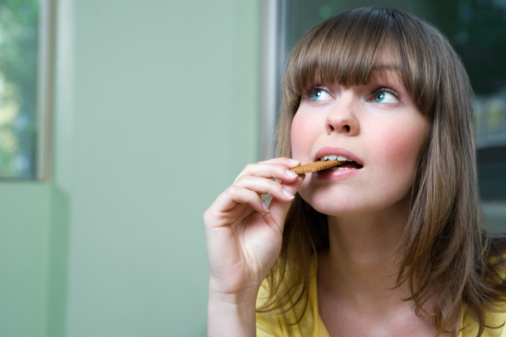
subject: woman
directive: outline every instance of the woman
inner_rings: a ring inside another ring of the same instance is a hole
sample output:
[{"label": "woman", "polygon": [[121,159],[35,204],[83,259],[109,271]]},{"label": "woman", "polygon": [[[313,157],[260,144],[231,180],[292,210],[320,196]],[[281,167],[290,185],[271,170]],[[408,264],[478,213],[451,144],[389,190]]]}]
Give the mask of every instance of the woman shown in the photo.
[{"label": "woman", "polygon": [[[229,188],[218,197],[204,215],[210,270],[208,336],[269,336],[437,336],[498,336],[506,333],[502,326],[506,318],[500,309],[505,293],[501,255],[505,245],[502,238],[491,238],[483,231],[476,179],[476,168],[471,130],[472,112],[472,90],[461,62],[449,44],[435,28],[409,14],[389,9],[363,8],[346,12],[317,26],[303,38],[295,48],[286,72],[283,88],[283,101],[277,135],[278,158],[247,166]],[[335,158],[346,161],[344,166],[297,177],[289,169],[304,163]],[[262,201],[262,194],[272,195],[272,201],[268,208]]]}]

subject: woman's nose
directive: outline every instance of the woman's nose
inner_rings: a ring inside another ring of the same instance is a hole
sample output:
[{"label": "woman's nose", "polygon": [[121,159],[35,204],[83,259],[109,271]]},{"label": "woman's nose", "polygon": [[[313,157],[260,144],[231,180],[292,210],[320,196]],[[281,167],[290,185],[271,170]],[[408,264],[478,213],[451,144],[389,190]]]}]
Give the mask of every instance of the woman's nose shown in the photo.
[{"label": "woman's nose", "polygon": [[357,103],[356,98],[351,95],[342,95],[338,100],[327,116],[326,125],[327,134],[336,133],[345,134],[349,136],[353,136],[359,134],[359,123],[357,117],[358,101]]}]

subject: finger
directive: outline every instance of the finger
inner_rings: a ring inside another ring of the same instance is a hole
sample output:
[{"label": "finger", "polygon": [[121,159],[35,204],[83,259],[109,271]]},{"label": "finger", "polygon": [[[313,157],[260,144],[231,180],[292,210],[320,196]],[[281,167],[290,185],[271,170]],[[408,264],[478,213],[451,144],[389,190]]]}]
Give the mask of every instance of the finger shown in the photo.
[{"label": "finger", "polygon": [[276,162],[273,161],[269,163],[265,162],[247,165],[243,171],[239,174],[235,181],[237,181],[243,177],[248,176],[253,176],[265,178],[273,178],[278,179],[284,182],[292,182],[296,180],[297,176],[290,168],[295,167],[294,164],[296,163],[289,163],[287,158],[283,159],[277,158]]},{"label": "finger", "polygon": [[[292,200],[289,202],[284,202],[280,199],[274,198],[269,206],[269,214],[266,213],[264,217],[269,224],[277,226],[282,230],[286,216]],[[284,185],[284,190],[294,195],[295,195],[298,189],[306,176],[302,175],[293,183],[288,185]]]},{"label": "finger", "polygon": [[[275,198],[285,202],[290,202],[293,198],[293,192],[288,191],[284,186],[291,186],[293,184],[282,184],[279,182],[274,180],[262,178],[251,176],[244,176],[234,183],[235,186],[239,186],[255,192],[259,194],[268,194]],[[298,177],[295,177],[294,182],[297,181]]]},{"label": "finger", "polygon": [[[243,209],[239,209],[238,206],[243,205],[248,205],[254,210],[262,213],[267,211],[267,207],[263,203],[259,194],[251,190],[236,185],[232,185],[221,194],[217,198],[206,212],[205,216],[208,220],[208,222],[219,222],[220,223],[230,221],[230,219],[224,219],[236,216],[238,216],[238,211],[243,211]],[[215,217],[215,221],[208,218]],[[232,210],[236,209],[236,211]]]}]

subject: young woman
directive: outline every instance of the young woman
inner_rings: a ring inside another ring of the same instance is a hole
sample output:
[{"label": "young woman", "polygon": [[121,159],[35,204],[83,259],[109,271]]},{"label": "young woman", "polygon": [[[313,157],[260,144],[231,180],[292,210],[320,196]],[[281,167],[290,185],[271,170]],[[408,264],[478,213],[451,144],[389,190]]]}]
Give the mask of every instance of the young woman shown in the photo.
[{"label": "young woman", "polygon": [[[247,166],[228,189],[222,193],[204,214],[210,273],[208,319],[208,336],[466,336],[506,336],[506,315],[502,309],[506,291],[502,254],[506,246],[504,238],[492,238],[483,230],[476,178],[476,167],[471,129],[472,113],[472,90],[461,62],[445,38],[433,27],[409,14],[389,9],[363,8],[346,12],[317,26],[303,38],[294,50],[287,68],[283,88],[283,101],[277,135],[278,158]],[[338,167],[300,177],[288,169],[308,162],[337,158],[347,163]],[[269,207],[263,201],[262,195],[271,195]]]}]

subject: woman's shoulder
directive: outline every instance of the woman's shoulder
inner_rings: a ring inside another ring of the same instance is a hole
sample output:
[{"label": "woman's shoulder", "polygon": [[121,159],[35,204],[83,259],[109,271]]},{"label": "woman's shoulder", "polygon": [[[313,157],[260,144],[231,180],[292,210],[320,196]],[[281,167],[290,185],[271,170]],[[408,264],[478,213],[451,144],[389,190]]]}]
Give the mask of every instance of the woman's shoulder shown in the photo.
[{"label": "woman's shoulder", "polygon": [[[506,304],[498,304],[494,309],[490,309],[485,312],[485,318],[486,326],[481,337],[506,337]],[[476,337],[478,333],[479,329],[479,325],[468,313],[464,311],[461,326],[461,330],[458,337]]]},{"label": "woman's shoulder", "polygon": [[[257,312],[257,337],[269,337],[273,336],[280,337],[329,337],[318,313],[316,272],[306,285],[302,284],[282,308],[267,311],[267,310]],[[257,299],[257,308],[261,308],[268,298],[270,293],[268,283],[264,282],[259,292]],[[308,287],[306,292],[303,291],[304,286]],[[314,271],[317,267],[313,264]]]}]

